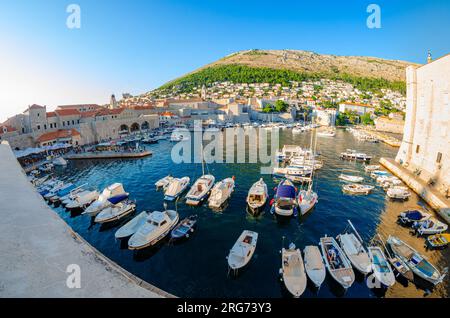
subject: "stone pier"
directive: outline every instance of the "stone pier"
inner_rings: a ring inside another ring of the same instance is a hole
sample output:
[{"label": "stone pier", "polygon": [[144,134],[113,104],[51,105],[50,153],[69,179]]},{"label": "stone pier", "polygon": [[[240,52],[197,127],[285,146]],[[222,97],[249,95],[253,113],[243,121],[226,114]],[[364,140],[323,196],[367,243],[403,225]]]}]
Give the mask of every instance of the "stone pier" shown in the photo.
[{"label": "stone pier", "polygon": [[[76,233],[51,209],[47,205],[29,182],[24,172],[17,161],[8,143],[3,142],[0,147],[0,298],[13,297],[35,297],[46,298],[85,297],[89,298],[98,297],[173,297],[173,296],[143,281],[125,270],[103,255],[89,244]],[[78,286],[69,282],[77,282],[70,278],[77,272],[80,268],[80,288],[68,288]]]},{"label": "stone pier", "polygon": [[437,191],[431,187],[425,182],[416,177],[412,172],[403,167],[393,159],[389,158],[381,158],[380,163],[387,169],[402,180],[403,182],[415,192],[424,200],[450,225],[450,200]]}]

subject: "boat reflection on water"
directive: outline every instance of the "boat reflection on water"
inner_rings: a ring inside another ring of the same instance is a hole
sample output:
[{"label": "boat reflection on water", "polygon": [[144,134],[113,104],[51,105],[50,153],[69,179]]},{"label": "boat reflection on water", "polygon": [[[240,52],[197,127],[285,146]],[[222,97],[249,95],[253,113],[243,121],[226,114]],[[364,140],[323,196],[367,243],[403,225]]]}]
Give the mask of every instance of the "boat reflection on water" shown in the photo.
[{"label": "boat reflection on water", "polygon": [[[386,199],[385,209],[380,216],[380,222],[377,228],[377,232],[385,239],[390,235],[394,235],[412,247],[425,257],[441,271],[450,265],[450,249],[440,250],[428,250],[425,246],[425,238],[413,235],[410,228],[397,224],[397,218],[400,213],[406,210],[415,210],[419,209],[436,217],[436,213],[422,200],[413,192],[408,201],[402,202],[394,201]],[[449,277],[447,276],[442,283],[430,290],[430,285],[415,276],[414,283],[409,282],[405,279],[397,277],[397,284],[389,288],[384,295],[374,295],[394,298],[425,297],[448,297],[449,293],[448,287],[449,285]]]}]

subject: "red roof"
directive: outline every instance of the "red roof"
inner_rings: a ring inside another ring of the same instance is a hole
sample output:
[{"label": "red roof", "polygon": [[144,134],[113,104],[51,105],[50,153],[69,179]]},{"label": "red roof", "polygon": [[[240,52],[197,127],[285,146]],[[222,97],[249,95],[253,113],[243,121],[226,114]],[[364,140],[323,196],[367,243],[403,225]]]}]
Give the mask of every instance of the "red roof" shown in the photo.
[{"label": "red roof", "polygon": [[60,138],[67,138],[73,136],[80,136],[80,133],[75,129],[69,129],[67,130],[58,130],[53,132],[45,133],[38,137],[37,140],[39,143],[54,140]]},{"label": "red roof", "polygon": [[171,112],[167,111],[164,112],[159,115],[162,116],[175,116],[175,114]]},{"label": "red roof", "polygon": [[56,113],[54,112],[47,112],[46,114],[47,118],[54,117],[56,117]]},{"label": "red roof", "polygon": [[62,117],[63,116],[72,116],[81,115],[81,114],[78,110],[74,109],[57,109],[59,110],[55,110],[55,112],[58,116]]},{"label": "red roof", "polygon": [[91,110],[93,111],[89,111],[81,112],[81,116],[82,118],[95,117],[99,111],[97,110]]},{"label": "red roof", "polygon": [[103,109],[98,112],[97,112],[96,116],[100,116],[115,115],[121,114],[125,109],[123,108],[118,108],[114,109]]},{"label": "red roof", "polygon": [[6,129],[6,132],[12,132],[16,131],[16,129],[10,126],[6,125],[1,125],[0,128],[0,135],[3,134],[5,129]]}]

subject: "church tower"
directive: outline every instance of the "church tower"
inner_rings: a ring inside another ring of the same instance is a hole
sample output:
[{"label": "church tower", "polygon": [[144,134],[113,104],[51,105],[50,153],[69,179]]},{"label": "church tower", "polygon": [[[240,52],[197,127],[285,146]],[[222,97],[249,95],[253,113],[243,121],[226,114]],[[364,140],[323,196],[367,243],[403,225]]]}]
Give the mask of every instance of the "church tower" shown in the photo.
[{"label": "church tower", "polygon": [[109,108],[112,109],[116,109],[117,107],[117,102],[114,94],[112,94],[110,99],[110,103]]}]

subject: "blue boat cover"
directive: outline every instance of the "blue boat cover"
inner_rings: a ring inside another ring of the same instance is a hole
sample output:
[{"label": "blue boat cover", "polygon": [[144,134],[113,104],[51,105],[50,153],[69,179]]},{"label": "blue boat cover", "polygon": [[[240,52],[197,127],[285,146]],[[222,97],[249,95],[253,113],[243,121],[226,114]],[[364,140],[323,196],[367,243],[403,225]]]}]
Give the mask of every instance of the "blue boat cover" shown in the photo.
[{"label": "blue boat cover", "polygon": [[65,187],[57,192],[57,196],[61,197],[66,195],[70,193],[70,192],[76,188],[77,187],[73,184],[70,185],[66,187]]},{"label": "blue boat cover", "polygon": [[125,194],[120,194],[112,197],[108,199],[109,202],[115,205],[116,204],[128,198],[128,194],[124,193]]},{"label": "blue boat cover", "polygon": [[295,188],[292,186],[284,185],[280,185],[277,189],[277,197],[290,198],[295,198]]},{"label": "blue boat cover", "polygon": [[417,221],[422,219],[422,217],[423,217],[421,212],[417,210],[413,210],[415,211],[409,211],[405,213],[405,215],[408,219],[413,220],[417,220]]}]

